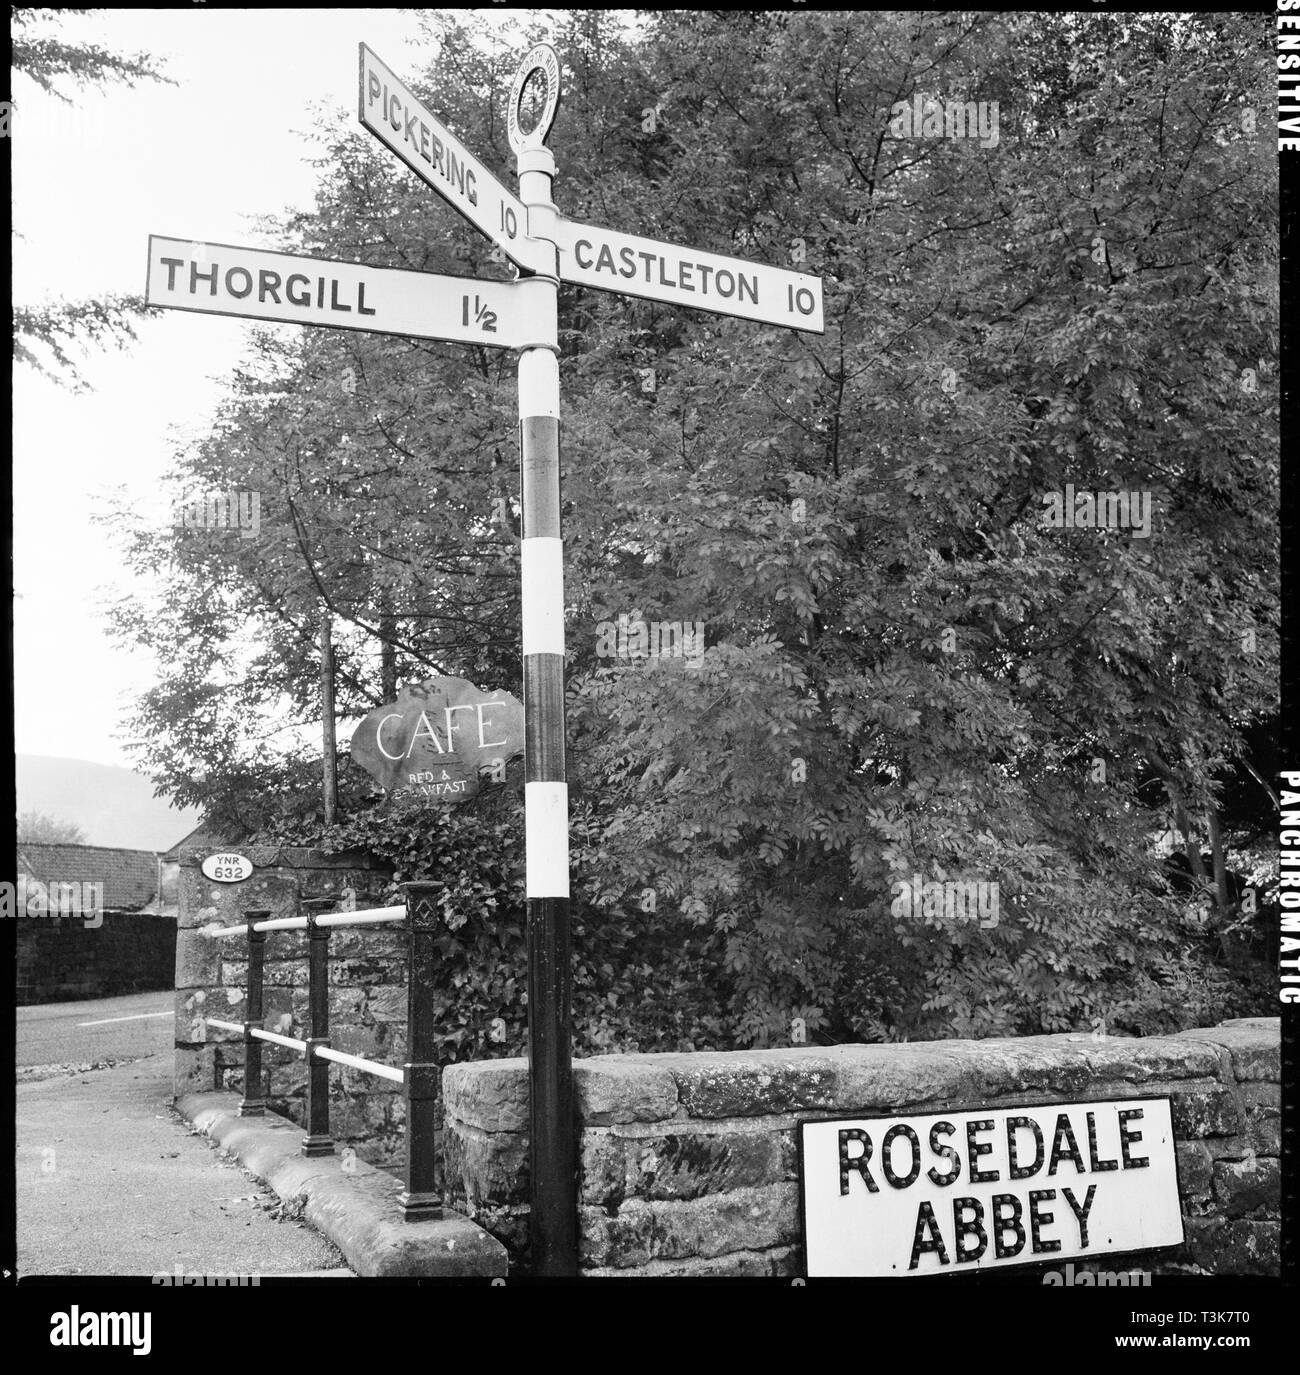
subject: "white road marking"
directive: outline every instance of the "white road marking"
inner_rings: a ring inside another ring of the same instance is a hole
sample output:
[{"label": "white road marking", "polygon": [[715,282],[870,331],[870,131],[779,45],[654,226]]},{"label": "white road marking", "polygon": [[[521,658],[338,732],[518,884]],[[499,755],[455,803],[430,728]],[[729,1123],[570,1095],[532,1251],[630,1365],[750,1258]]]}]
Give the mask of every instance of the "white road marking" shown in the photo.
[{"label": "white road marking", "polygon": [[77,1024],[78,1027],[88,1027],[135,1020],[174,1016],[174,1011],[159,1012],[92,1021]]}]

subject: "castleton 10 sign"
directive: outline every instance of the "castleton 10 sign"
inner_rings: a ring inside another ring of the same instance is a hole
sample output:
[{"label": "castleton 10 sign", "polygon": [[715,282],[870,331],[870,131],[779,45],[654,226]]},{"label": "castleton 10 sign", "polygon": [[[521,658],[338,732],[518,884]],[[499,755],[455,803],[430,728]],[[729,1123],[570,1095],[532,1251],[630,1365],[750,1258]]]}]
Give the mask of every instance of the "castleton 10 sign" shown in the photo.
[{"label": "castleton 10 sign", "polygon": [[807,1275],[864,1277],[930,1275],[1055,1261],[1178,1245],[1183,1239],[1169,1098],[1148,1098],[865,1119],[810,1121],[799,1124]]},{"label": "castleton 10 sign", "polygon": [[467,680],[454,677],[434,677],[405,687],[394,704],[383,706],[368,714],[355,731],[351,743],[351,757],[394,796],[417,795],[444,802],[463,801],[479,792],[481,772],[501,781],[507,760],[524,752],[524,706],[506,692],[484,693]]}]

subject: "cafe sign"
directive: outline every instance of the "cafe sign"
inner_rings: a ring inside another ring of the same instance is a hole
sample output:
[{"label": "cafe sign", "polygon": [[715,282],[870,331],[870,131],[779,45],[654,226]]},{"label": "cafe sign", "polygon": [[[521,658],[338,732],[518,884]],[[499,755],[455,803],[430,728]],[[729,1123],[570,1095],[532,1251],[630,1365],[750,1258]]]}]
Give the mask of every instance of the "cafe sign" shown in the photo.
[{"label": "cafe sign", "polygon": [[463,678],[436,677],[407,685],[393,704],[379,707],[363,719],[351,739],[351,757],[393,796],[417,795],[444,802],[460,802],[478,793],[481,777],[503,779],[506,761],[524,751],[523,704],[504,691],[485,693]]},{"label": "cafe sign", "polygon": [[958,1273],[1179,1245],[1183,1239],[1169,1098],[1145,1098],[875,1118],[804,1121],[799,1129],[807,1276],[871,1277]]}]

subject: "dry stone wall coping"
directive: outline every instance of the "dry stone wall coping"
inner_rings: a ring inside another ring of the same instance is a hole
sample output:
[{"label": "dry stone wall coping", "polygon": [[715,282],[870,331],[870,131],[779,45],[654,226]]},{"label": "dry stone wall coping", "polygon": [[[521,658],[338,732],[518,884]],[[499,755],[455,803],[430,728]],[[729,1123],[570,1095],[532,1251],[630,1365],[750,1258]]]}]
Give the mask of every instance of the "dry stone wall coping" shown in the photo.
[{"label": "dry stone wall coping", "polygon": [[[1026,1103],[1042,1097],[1095,1096],[1099,1085],[1111,1094],[1127,1085],[1144,1095],[1167,1091],[1170,1082],[1200,1081],[1184,1085],[1189,1097],[1205,1098],[1205,1112],[1219,1131],[1236,1131],[1233,1105],[1215,1100],[1225,1081],[1279,1079],[1278,1021],[1265,1019],[1153,1038],[1094,1037],[1085,1033],[1006,1039],[672,1054],[610,1055],[574,1062],[578,1119],[588,1126],[823,1112],[886,1112],[935,1108],[1020,1096]],[[442,1078],[448,1116],[487,1133],[527,1129],[527,1063],[518,1057],[448,1066]]]}]

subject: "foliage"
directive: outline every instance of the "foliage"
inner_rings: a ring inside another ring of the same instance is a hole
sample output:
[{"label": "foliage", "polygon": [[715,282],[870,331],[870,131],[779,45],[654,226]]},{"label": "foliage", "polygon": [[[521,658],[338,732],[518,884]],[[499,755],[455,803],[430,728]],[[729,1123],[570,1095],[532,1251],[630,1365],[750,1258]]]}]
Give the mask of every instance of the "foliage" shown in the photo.
[{"label": "foliage", "polygon": [[[1261,1005],[1261,963],[1225,954],[1226,904],[1207,921],[1161,883],[1152,837],[1173,827],[1200,852],[1277,706],[1276,161],[1245,113],[1269,108],[1267,32],[1246,15],[656,12],[636,36],[587,11],[566,16],[554,38],[573,75],[556,129],[557,201],[569,217],[814,272],[826,281],[828,332],[818,338],[590,290],[560,290],[576,941],[582,1044],[787,1044],[798,1021],[820,1041],[1034,1033],[1096,1025],[1143,1034]],[[339,624],[339,715],[361,716],[407,674],[445,671],[519,692],[514,363],[503,353],[357,334],[259,332],[214,434],[177,457],[176,482],[263,492],[261,539],[137,529],[126,550],[133,566],[169,577],[161,607],[119,606],[122,633],[172,656],[140,712],[141,757],[176,798],[266,824],[292,766],[266,760],[265,721],[314,718],[314,621],[324,600]],[[278,227],[286,247],[390,266],[502,276],[485,242],[355,130],[332,131],[315,211]],[[508,840],[462,814],[420,820],[421,863],[467,884],[466,1028],[519,994],[503,877],[484,878]],[[505,180],[508,163],[500,111],[512,65],[465,21],[441,15],[441,62],[420,93]],[[706,624],[702,664],[600,657],[602,624],[636,617]],[[1044,497],[1066,489],[1151,494],[1151,531],[1043,528]],[[920,94],[998,106],[998,139],[892,136],[893,106]],[[997,883],[996,923],[898,908],[899,886],[911,879]],[[380,848],[399,844],[368,810],[352,820]]]},{"label": "foliage", "polygon": [[[439,938],[435,1011],[440,1063],[525,1052],[527,1020],[522,792],[517,783],[486,791],[469,804],[441,810],[410,799],[360,808],[327,830],[315,818],[286,820],[262,830],[261,839],[293,844],[323,845],[335,852],[361,848],[392,868],[391,901],[401,901],[401,884],[414,879],[436,883],[445,933]],[[575,1052],[584,1055],[613,1051],[688,1050],[727,1043],[726,1023],[717,1005],[716,942],[669,910],[661,916],[636,910],[605,912],[594,902],[599,854],[585,835],[584,812],[579,808],[574,843],[575,897],[572,926]],[[492,1025],[500,1017],[504,1033]]]},{"label": "foliage", "polygon": [[[93,300],[13,307],[14,358],[74,390],[84,389],[70,345],[122,345],[136,338],[135,321],[147,313],[143,296],[109,294]],[[72,41],[40,30],[54,16],[50,10],[11,9],[11,67],[34,82],[47,97],[71,104],[66,86],[82,88],[116,80],[132,87],[143,79],[174,84],[147,54],[116,54],[93,43]],[[89,9],[59,10],[60,16],[89,14]]]},{"label": "foliage", "polygon": [[88,843],[83,829],[74,823],[56,819],[47,814],[35,811],[18,813],[17,822],[17,843],[50,843],[83,844]]},{"label": "foliage", "polygon": [[134,320],[146,313],[142,297],[110,293],[90,301],[46,304],[39,306],[14,306],[14,359],[75,390],[85,389],[71,347],[122,345],[136,338]]},{"label": "foliage", "polygon": [[[10,13],[11,37],[11,66],[30,78],[46,93],[66,102],[70,99],[59,86],[68,82],[80,87],[116,80],[132,86],[142,79],[172,83],[152,58],[145,54],[125,55],[111,52],[93,43],[68,41],[55,35],[39,32],[41,23],[53,17],[52,11],[13,7]],[[61,16],[90,14],[92,10],[63,8],[56,13]]]}]

